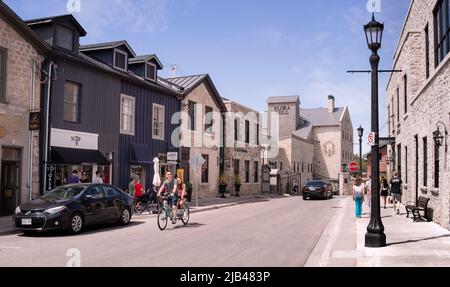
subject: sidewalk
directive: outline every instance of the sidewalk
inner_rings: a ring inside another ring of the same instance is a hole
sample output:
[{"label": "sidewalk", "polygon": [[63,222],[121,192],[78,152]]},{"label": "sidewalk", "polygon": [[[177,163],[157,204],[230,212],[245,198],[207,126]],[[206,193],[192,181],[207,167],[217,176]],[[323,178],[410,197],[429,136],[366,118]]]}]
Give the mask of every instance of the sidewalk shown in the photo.
[{"label": "sidewalk", "polygon": [[[364,247],[365,237],[370,219],[370,209],[365,205],[363,218],[358,220],[354,217],[354,205],[351,197],[343,199],[340,203],[341,208],[336,217],[327,228],[308,261],[306,266],[324,266],[331,267],[335,266],[381,267],[450,267],[450,232],[435,223],[422,221],[415,222],[410,218],[406,218],[406,212],[403,206],[401,209],[401,215],[393,215],[393,208],[389,205],[387,209],[381,209],[381,214],[387,240],[387,247],[381,248],[368,248]],[[323,242],[328,240],[328,246]],[[338,228],[332,224],[339,224]]]},{"label": "sidewalk", "polygon": [[[276,195],[268,195],[244,195],[240,197],[214,198],[209,198],[199,199],[197,208],[195,198],[192,198],[192,202],[190,203],[191,213],[196,213],[233,206],[239,204],[251,203],[256,202],[266,201],[275,198],[281,198],[284,196]],[[15,233],[11,215],[6,217],[0,217],[0,236]],[[141,215],[134,218],[149,216],[157,216],[155,215]]]}]

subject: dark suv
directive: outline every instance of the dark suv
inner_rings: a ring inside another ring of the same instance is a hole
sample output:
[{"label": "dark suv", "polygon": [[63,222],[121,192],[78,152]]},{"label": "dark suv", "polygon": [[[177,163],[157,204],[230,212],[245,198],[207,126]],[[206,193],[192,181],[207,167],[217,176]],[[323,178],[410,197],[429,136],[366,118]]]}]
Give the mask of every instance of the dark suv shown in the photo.
[{"label": "dark suv", "polygon": [[332,185],[323,180],[316,180],[314,181],[308,181],[302,191],[303,199],[306,200],[309,198],[318,198],[327,199],[333,197]]}]

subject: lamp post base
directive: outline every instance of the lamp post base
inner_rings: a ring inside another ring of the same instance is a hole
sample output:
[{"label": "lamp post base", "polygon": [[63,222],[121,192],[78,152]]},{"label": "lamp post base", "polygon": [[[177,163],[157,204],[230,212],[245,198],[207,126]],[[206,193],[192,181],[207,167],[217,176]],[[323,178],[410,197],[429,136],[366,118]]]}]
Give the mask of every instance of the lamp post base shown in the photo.
[{"label": "lamp post base", "polygon": [[371,233],[367,232],[365,236],[365,247],[372,248],[376,248],[385,247],[386,245],[386,235],[383,233]]}]

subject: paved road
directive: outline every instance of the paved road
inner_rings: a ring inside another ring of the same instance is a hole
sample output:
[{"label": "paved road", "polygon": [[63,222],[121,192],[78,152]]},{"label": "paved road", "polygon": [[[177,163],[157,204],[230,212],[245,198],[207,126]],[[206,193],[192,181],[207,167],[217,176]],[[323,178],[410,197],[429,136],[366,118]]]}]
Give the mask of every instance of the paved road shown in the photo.
[{"label": "paved road", "polygon": [[324,201],[304,201],[299,197],[289,197],[244,204],[200,213],[192,214],[190,223],[186,226],[169,224],[168,230],[162,232],[158,230],[155,217],[134,217],[133,224],[126,227],[108,226],[96,227],[79,236],[69,236],[60,233],[41,234],[30,237],[22,235],[10,235],[0,237],[0,266],[50,266],[65,267],[68,261],[74,254],[69,250],[75,248],[80,251],[81,266],[113,266],[212,267],[298,267],[304,265],[328,223],[335,214],[339,203],[339,199]]}]

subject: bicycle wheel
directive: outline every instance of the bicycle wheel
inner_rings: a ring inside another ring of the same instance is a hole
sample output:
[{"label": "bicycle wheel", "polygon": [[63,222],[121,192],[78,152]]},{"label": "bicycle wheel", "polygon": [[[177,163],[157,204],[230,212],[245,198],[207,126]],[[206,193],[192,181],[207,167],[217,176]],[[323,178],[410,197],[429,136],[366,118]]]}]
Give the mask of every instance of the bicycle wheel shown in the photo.
[{"label": "bicycle wheel", "polygon": [[166,229],[168,222],[168,216],[166,211],[165,208],[161,208],[158,214],[158,219],[157,217],[158,225],[159,229],[162,231]]},{"label": "bicycle wheel", "polygon": [[184,225],[187,225],[189,221],[190,215],[190,211],[189,207],[186,207],[182,218],[181,219]]},{"label": "bicycle wheel", "polygon": [[137,215],[141,215],[143,211],[143,210],[142,206],[138,206],[140,207],[135,207],[134,213]]}]

